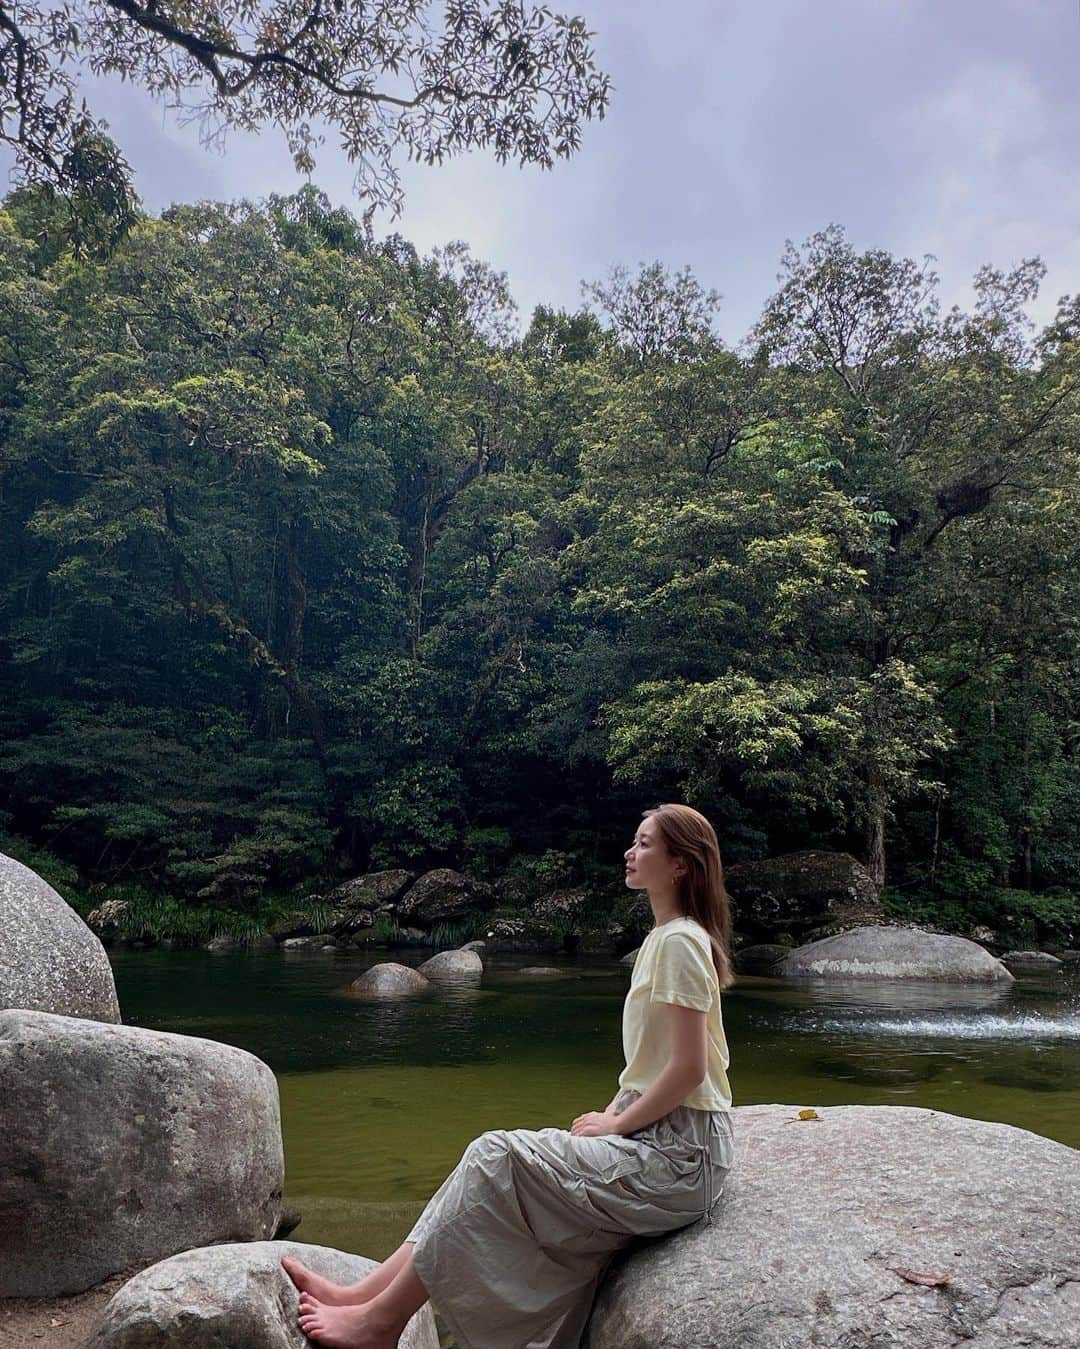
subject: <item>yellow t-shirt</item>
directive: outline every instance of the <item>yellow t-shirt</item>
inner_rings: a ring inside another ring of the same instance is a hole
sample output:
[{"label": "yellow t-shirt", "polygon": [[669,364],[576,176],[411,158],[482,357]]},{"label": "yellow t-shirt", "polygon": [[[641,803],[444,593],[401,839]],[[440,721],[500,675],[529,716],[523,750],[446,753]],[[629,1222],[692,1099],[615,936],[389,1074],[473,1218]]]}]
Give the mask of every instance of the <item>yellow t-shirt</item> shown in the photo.
[{"label": "yellow t-shirt", "polygon": [[704,927],[691,917],[678,917],[651,929],[643,941],[633,967],[630,988],[625,999],[622,1026],[625,1066],[618,1079],[619,1087],[644,1092],[653,1084],[670,1059],[670,1028],[660,1003],[674,1003],[706,1011],[707,1072],[703,1081],[681,1104],[704,1110],[731,1110],[732,1099],[726,1072],[730,1061],[720,1008],[720,991],[708,934]]}]

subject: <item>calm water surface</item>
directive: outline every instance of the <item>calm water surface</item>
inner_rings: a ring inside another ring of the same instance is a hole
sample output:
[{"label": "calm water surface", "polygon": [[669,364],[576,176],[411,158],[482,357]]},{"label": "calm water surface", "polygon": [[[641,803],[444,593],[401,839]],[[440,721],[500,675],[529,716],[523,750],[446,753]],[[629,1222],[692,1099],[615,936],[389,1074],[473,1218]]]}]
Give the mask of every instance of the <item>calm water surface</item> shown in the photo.
[{"label": "calm water surface", "polygon": [[[437,989],[421,998],[379,1003],[349,997],[349,982],[381,959],[419,965],[431,951],[308,951],[229,954],[155,950],[111,953],[125,1023],[226,1041],[257,1054],[274,1069],[280,1086],[288,1200],[304,1214],[294,1238],[383,1258],[395,1248],[471,1139],[490,1127],[569,1127],[575,1115],[603,1108],[614,1094],[623,1063],[619,1028],[630,968],[608,960],[489,955],[480,986]],[[741,979],[724,997],[723,1015],[732,1058],[730,1077],[735,1105],[775,1102],[797,1107],[844,1104],[916,1105],[1016,1125],[1080,1148],[1080,969],[1019,980],[1004,988],[926,984]],[[566,977],[539,979],[517,973],[524,965],[557,964]]]}]

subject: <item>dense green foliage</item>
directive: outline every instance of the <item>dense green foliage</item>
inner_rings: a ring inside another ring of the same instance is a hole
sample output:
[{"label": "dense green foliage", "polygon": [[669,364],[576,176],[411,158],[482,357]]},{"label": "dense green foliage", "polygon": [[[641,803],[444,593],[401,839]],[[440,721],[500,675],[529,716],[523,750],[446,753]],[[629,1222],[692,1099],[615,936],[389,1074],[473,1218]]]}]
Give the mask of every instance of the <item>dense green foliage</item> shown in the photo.
[{"label": "dense green foliage", "polygon": [[458,245],[423,258],[398,235],[383,241],[312,191],[254,204],[177,206],[95,253],[71,247],[64,215],[45,193],[25,188],[6,198],[0,231],[0,848],[76,867],[82,883],[130,883],[186,903],[241,911],[367,868],[451,864],[493,877],[513,868],[541,884],[610,878],[644,805],[686,799],[715,821],[727,862],[808,846],[851,849],[911,912],[943,904],[977,922],[991,896],[1030,896],[1053,927],[1080,889],[1079,603],[1080,299],[1062,299],[1055,323],[1034,338],[1024,312],[1043,275],[1039,261],[977,276],[975,311],[940,313],[933,274],[879,251],[857,256],[834,226],[786,253],[780,287],[737,352],[712,333],[715,296],[657,266],[592,285],[581,313],[537,310],[519,338],[504,281]]}]

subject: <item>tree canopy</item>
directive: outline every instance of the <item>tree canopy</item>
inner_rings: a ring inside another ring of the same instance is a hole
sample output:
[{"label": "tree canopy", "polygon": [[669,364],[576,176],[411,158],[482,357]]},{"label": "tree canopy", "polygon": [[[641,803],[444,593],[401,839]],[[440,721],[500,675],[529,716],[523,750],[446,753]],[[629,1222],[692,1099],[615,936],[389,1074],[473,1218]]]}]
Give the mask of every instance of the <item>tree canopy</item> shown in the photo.
[{"label": "tree canopy", "polygon": [[644,802],[682,798],[715,821],[726,863],[811,845],[851,850],[911,909],[973,922],[987,907],[1075,932],[1080,840],[1080,305],[1064,296],[1053,322],[1036,335],[1024,316],[1042,264],[979,271],[973,311],[941,313],[930,269],[877,251],[857,255],[836,225],[787,250],[779,285],[739,352],[711,332],[713,301],[689,275],[654,266],[586,286],[593,308],[534,311],[522,337],[511,334],[506,280],[458,244],[424,257],[397,235],[384,239],[310,189],[263,203],[177,205],[97,255],[74,251],[57,202],[27,187],[8,195],[0,219],[0,837],[65,860],[91,881],[133,880],[193,902],[248,906],[263,894],[377,866],[455,865],[491,875],[527,862],[578,879],[608,875]]},{"label": "tree canopy", "polygon": [[83,98],[77,107],[77,68],[138,84],[199,124],[205,142],[220,141],[227,131],[277,127],[285,136],[298,172],[310,173],[329,127],[356,170],[355,189],[374,206],[402,207],[397,153],[431,164],[475,147],[492,147],[498,159],[549,166],[579,148],[582,121],[605,115],[610,79],[597,68],[584,20],[513,0],[444,0],[383,0],[372,6],[338,0],[63,0],[0,0],[0,139],[13,147],[24,180],[47,183],[70,197],[91,187],[120,194],[131,181],[126,163]]}]

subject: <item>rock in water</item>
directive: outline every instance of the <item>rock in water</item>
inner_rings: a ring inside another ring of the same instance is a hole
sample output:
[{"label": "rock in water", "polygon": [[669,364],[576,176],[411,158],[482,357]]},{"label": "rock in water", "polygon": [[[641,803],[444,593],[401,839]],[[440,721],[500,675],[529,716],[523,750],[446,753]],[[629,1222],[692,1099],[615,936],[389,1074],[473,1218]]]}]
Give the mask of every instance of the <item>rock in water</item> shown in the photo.
[{"label": "rock in water", "polygon": [[893,1106],[818,1106],[815,1119],[799,1120],[799,1106],[768,1104],[735,1109],[736,1160],[708,1227],[702,1220],[638,1250],[619,1253],[600,1286],[587,1332],[589,1349],[795,1349],[937,1349],[968,1344],[979,1349],[1077,1349],[1080,1323],[1080,1152],[1025,1130],[920,1108]]},{"label": "rock in water", "polygon": [[278,1228],[284,1170],[277,1083],[269,1067],[247,1051],[205,1039],[34,1012],[0,1011],[0,1250],[0,1297],[32,1297],[81,1292],[114,1273],[214,1241],[266,1239]]},{"label": "rock in water", "polygon": [[112,971],[103,944],[81,918],[41,876],[14,858],[0,852],[0,1008],[21,1008],[114,1023],[121,1020]]},{"label": "rock in water", "polygon": [[455,949],[439,952],[421,964],[418,968],[419,972],[427,978],[434,980],[479,980],[483,972],[483,963],[480,955],[473,951]]},{"label": "rock in water", "polygon": [[918,928],[899,926],[869,926],[855,928],[802,946],[789,953],[775,968],[775,973],[783,977],[800,976],[889,979],[931,979],[949,982],[1013,982],[1013,977],[1003,964],[980,945],[963,937],[927,932]]},{"label": "rock in water", "polygon": [[[213,1345],[235,1349],[309,1349],[310,1343],[297,1324],[298,1293],[279,1261],[283,1255],[294,1255],[316,1272],[338,1283],[354,1283],[376,1268],[376,1261],[321,1246],[290,1242],[261,1241],[205,1247],[183,1252],[141,1271],[121,1287],[106,1306],[102,1323],[85,1349],[208,1349]],[[400,1349],[440,1349],[430,1302],[413,1316],[400,1339]]]},{"label": "rock in water", "polygon": [[1064,962],[1060,959],[1047,952],[1032,950],[1008,950],[1001,957],[1002,962],[1015,974],[1043,973],[1053,973],[1060,969]]},{"label": "rock in water", "polygon": [[427,978],[411,967],[395,962],[382,962],[371,967],[350,985],[351,991],[357,995],[378,998],[393,998],[415,995],[428,991],[431,986]]}]

